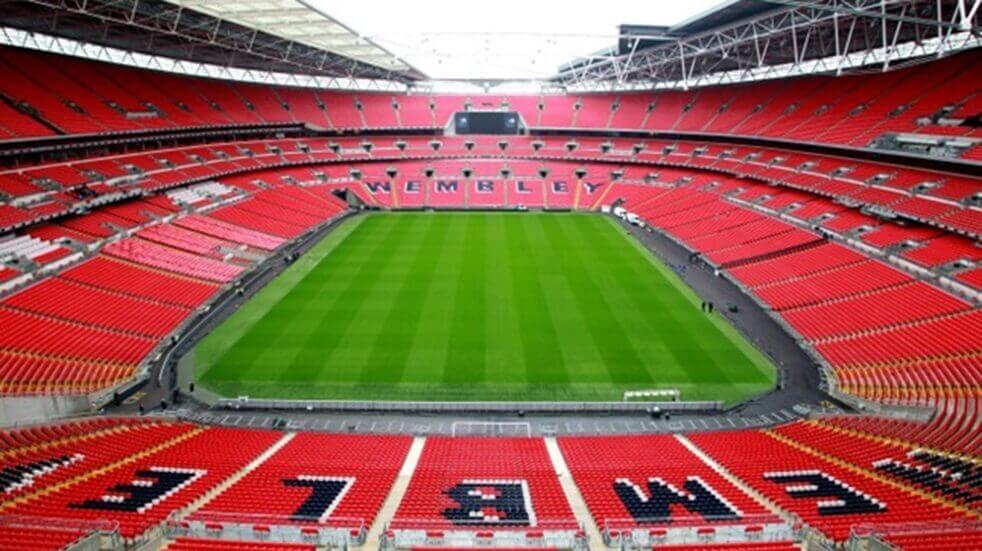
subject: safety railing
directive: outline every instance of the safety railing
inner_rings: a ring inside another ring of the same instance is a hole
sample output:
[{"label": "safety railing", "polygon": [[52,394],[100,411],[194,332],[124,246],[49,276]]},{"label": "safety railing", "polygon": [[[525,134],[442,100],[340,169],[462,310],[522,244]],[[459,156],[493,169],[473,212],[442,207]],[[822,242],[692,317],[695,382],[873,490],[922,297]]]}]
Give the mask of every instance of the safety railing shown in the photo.
[{"label": "safety railing", "polygon": [[676,516],[657,518],[646,518],[605,519],[601,533],[605,544],[612,547],[648,547],[660,545],[707,545],[798,540],[799,536],[795,528],[774,514],[754,514],[738,516]]},{"label": "safety railing", "polygon": [[72,541],[65,548],[72,551],[87,551],[121,549],[123,543],[119,533],[119,526],[118,522],[106,520],[91,520],[67,518],[41,517],[18,515],[0,515],[0,531],[17,529],[28,533],[37,531],[39,538],[42,542],[45,534],[62,533],[74,536]]},{"label": "safety railing", "polygon": [[574,519],[537,520],[533,525],[519,522],[511,523],[503,522],[491,524],[485,523],[454,523],[444,520],[401,518],[397,517],[390,522],[381,537],[380,548],[384,549],[407,548],[425,546],[456,547],[507,547],[567,549],[588,549],[587,537],[581,525]]},{"label": "safety railing", "polygon": [[200,539],[215,539],[219,540],[292,543],[320,546],[348,546],[363,545],[367,536],[368,528],[363,518],[353,517],[332,517],[324,519],[270,514],[216,511],[199,511],[182,520],[176,513],[165,522],[165,532],[168,537],[192,537]]}]

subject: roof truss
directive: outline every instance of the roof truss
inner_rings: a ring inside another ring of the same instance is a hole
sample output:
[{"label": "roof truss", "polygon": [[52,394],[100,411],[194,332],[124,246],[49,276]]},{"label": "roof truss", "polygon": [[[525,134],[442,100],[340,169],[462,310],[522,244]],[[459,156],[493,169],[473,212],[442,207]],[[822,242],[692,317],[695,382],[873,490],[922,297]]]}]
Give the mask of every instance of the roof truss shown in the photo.
[{"label": "roof truss", "polygon": [[[234,20],[205,13],[184,5],[163,0],[0,0],[0,23],[11,27],[89,42],[126,50],[221,66],[352,79],[380,79],[406,83],[422,79],[424,75],[348,29],[311,10],[304,13],[307,25],[290,24],[290,18],[302,16],[303,8],[280,11],[281,23],[266,30],[259,19],[250,19],[254,26],[244,25],[245,19]],[[258,0],[270,5],[286,3],[297,4],[295,0]],[[236,0],[224,6],[247,4],[257,0]],[[243,12],[257,18],[262,16],[262,9]]]},{"label": "roof truss", "polygon": [[814,73],[841,73],[861,68],[887,70],[897,61],[914,57],[937,56],[982,45],[979,22],[981,0],[768,0],[776,8],[761,15],[702,33],[670,40],[653,48],[621,54],[603,55],[566,67],[553,81],[568,88],[581,91],[627,89],[684,88]]}]

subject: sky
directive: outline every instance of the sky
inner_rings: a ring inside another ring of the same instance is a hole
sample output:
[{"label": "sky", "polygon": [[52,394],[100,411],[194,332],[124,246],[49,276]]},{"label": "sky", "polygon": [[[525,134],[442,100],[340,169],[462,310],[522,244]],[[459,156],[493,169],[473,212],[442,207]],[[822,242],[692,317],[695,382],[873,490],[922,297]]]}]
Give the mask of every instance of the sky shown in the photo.
[{"label": "sky", "polygon": [[363,0],[306,0],[312,5],[392,52],[434,79],[523,79],[549,78],[563,63],[616,44],[618,24],[673,25],[718,5],[722,0],[605,0],[593,7],[581,0],[498,0],[494,2],[471,2],[440,0],[379,1]]}]

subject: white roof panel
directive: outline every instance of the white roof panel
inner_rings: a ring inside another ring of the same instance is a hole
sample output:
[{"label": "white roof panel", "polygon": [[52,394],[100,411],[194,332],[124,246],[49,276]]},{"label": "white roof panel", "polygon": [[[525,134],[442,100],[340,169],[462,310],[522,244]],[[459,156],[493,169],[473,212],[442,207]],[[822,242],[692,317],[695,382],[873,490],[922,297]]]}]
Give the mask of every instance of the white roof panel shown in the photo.
[{"label": "white roof panel", "polygon": [[166,0],[170,3],[249,28],[330,52],[395,72],[407,72],[414,69],[387,50],[301,0]]},{"label": "white roof panel", "polygon": [[558,2],[554,0],[497,0],[493,2],[461,2],[457,0],[368,1],[304,0],[352,26],[375,43],[394,53],[433,79],[471,79],[475,80],[548,79],[555,75],[561,65],[615,45],[618,38],[618,25],[632,23],[668,26],[703,12],[722,0],[606,0],[596,5],[580,2]]}]

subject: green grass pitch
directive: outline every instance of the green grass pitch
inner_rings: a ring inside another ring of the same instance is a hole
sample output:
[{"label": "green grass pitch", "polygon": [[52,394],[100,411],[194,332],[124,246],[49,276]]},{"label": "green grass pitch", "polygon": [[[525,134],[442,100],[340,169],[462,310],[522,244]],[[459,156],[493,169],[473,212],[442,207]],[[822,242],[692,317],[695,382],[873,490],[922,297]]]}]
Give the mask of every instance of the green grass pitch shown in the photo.
[{"label": "green grass pitch", "polygon": [[691,289],[610,219],[595,214],[545,213],[378,213],[355,217],[340,226],[208,336],[194,349],[193,364],[199,383],[224,395],[275,398],[387,400],[621,400],[624,390],[679,388],[683,399],[736,401],[767,390],[774,382],[774,366],[719,316],[702,313]]}]

